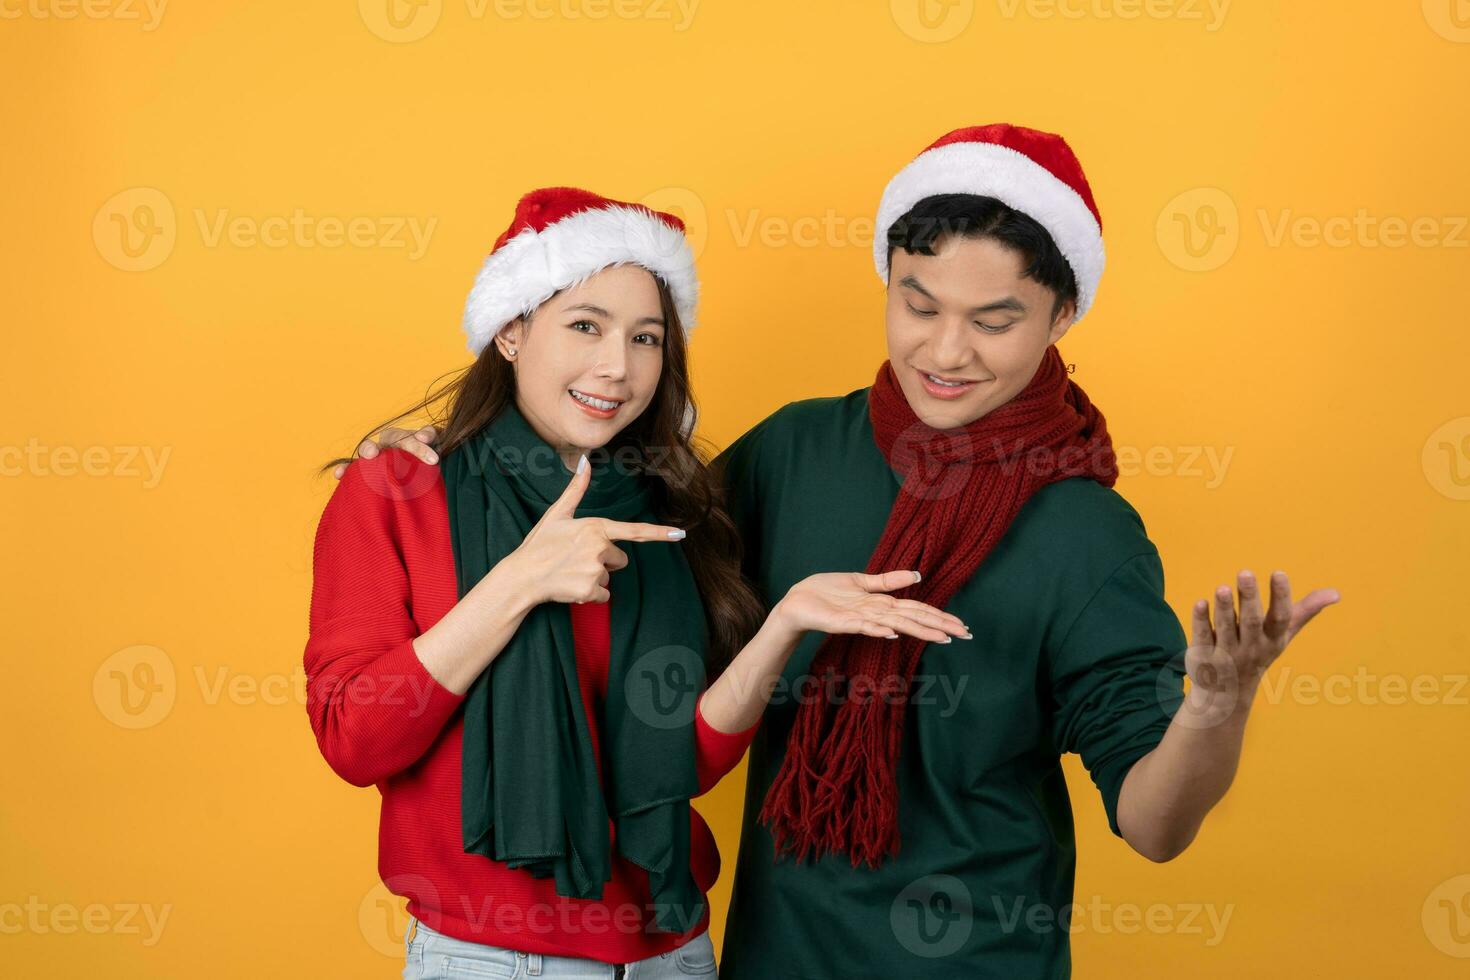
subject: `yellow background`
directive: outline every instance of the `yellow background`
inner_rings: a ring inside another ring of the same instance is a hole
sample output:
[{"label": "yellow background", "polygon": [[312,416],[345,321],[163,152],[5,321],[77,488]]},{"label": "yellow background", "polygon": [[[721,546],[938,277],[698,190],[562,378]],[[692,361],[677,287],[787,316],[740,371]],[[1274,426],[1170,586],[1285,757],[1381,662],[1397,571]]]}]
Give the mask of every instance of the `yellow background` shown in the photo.
[{"label": "yellow background", "polygon": [[[375,883],[377,793],[340,782],[317,755],[299,693],[313,530],[333,483],[312,471],[468,358],[457,321],[472,276],[523,190],[560,182],[681,208],[701,241],[704,302],[693,348],[703,434],[720,447],[783,402],[867,385],[883,355],[881,290],[868,253],[872,213],[886,179],[936,136],[956,126],[1007,120],[1065,134],[1085,165],[1103,215],[1109,262],[1096,308],[1060,345],[1134,464],[1119,483],[1162,551],[1177,613],[1242,567],[1289,570],[1298,593],[1329,585],[1345,596],[1293,644],[1256,707],[1237,784],[1184,857],[1157,867],[1111,836],[1086,774],[1069,759],[1079,839],[1078,977],[1464,976],[1470,951],[1465,590],[1470,526],[1470,400],[1465,387],[1470,3],[1230,3],[1222,20],[1196,0],[1032,2],[702,0],[688,20],[664,0],[409,3],[372,0],[170,2],[155,24],[139,0],[0,0],[4,455],[6,652],[0,730],[7,748],[0,818],[0,972],[14,976],[395,976],[398,927]],[[737,840],[742,769],[702,801],[725,856],[714,927],[718,944]],[[300,210],[316,231],[262,245],[249,236]],[[433,228],[423,254],[392,245],[392,218]],[[1231,915],[1222,937],[1182,925],[1192,905]],[[356,244],[336,244],[320,219],[361,220]],[[1180,925],[1131,930],[1126,905]],[[1387,218],[1419,231],[1395,246]],[[141,909],[169,917],[151,937]]]}]

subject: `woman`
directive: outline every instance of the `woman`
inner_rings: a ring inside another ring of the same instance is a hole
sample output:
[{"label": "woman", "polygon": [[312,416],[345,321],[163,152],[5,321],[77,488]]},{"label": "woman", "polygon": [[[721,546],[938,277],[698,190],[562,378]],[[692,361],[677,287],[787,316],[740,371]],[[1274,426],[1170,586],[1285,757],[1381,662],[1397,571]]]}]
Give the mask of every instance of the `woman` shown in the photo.
[{"label": "woman", "polygon": [[949,613],[885,594],[918,581],[916,572],[814,574],[775,601],[769,615],[739,572],[740,543],[691,439],[685,337],[698,294],[691,255],[678,218],[574,189],[552,188],[527,194],[482,269],[466,307],[465,326],[476,361],[443,391],[450,400],[438,468],[397,449],[350,465],[325,510],[316,538],[310,638],[305,652],[309,714],[321,752],[343,779],[382,792],[379,871],[390,890],[409,899],[405,977],[455,976],[672,977],[710,975],[715,968],[705,893],[719,874],[713,835],[688,801],[708,790],[743,755],[785,661],[806,630],[944,642],[969,632]]}]

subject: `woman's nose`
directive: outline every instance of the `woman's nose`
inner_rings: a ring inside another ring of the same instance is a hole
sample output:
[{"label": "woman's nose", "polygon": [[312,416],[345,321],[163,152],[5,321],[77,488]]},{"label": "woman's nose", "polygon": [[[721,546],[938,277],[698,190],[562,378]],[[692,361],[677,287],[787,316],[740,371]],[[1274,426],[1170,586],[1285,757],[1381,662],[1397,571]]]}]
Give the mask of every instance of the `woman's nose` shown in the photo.
[{"label": "woman's nose", "polygon": [[604,343],[599,347],[596,372],[599,376],[614,379],[622,378],[626,370],[626,352],[621,343]]}]

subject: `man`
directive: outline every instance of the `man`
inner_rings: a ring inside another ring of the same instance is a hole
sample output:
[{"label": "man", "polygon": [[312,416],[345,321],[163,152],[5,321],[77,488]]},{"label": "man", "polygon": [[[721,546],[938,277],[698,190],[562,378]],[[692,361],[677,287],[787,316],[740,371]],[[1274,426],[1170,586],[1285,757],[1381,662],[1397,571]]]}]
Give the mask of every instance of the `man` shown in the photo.
[{"label": "man", "polygon": [[747,432],[717,459],[744,542],[746,572],[766,598],[778,598],[807,574],[844,569],[918,568],[923,578],[899,595],[944,608],[970,626],[973,642],[949,644],[809,634],[788,659],[752,745],[740,849],[720,975],[726,979],[864,977],[1066,977],[1071,973],[1066,919],[1076,870],[1072,814],[1059,756],[1077,751],[1100,793],[1110,828],[1151,861],[1167,861],[1187,847],[1233,778],[1259,677],[1302,626],[1339,595],[1318,589],[1293,607],[1285,573],[1271,577],[1269,611],[1249,571],[1228,587],[1194,605],[1190,648],[1166,601],[1160,559],[1137,513],[1112,487],[1118,473],[1103,417],[1066,373],[1055,344],[1091,307],[1103,267],[1101,222],[1080,164],[1061,137],[1021,127],[994,125],[959,130],[934,143],[889,183],[879,209],[874,262],[887,283],[887,360],[870,388],[788,404]]}]

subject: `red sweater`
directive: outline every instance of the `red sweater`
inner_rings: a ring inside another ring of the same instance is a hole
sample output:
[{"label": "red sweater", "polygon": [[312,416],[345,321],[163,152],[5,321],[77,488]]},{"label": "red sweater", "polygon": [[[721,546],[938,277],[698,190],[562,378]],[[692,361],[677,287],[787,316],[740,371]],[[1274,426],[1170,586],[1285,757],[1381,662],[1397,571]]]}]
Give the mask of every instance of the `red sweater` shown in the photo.
[{"label": "red sweater", "polygon": [[[411,641],[434,625],[458,600],[442,472],[401,450],[389,449],[373,459],[352,462],[326,506],[316,533],[309,637],[304,658],[308,681],[307,708],[319,748],[331,768],[354,786],[376,785],[382,795],[378,871],[389,890],[408,899],[408,911],[431,927],[455,938],[532,952],[624,963],[667,952],[708,929],[708,912],[689,934],[652,932],[647,873],[613,852],[613,875],[599,901],[565,898],[555,894],[554,881],[462,850],[460,796],[463,695],[453,694],[427,673]],[[606,695],[609,648],[608,605],[570,605],[581,691],[588,718],[596,719]],[[697,709],[695,725],[699,794],[703,794],[739,761],[757,728],[731,735],[711,728]],[[721,867],[716,844],[704,819],[691,807],[691,858],[695,882],[707,893]]]}]

